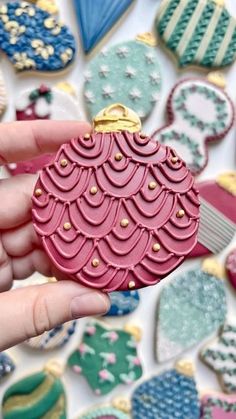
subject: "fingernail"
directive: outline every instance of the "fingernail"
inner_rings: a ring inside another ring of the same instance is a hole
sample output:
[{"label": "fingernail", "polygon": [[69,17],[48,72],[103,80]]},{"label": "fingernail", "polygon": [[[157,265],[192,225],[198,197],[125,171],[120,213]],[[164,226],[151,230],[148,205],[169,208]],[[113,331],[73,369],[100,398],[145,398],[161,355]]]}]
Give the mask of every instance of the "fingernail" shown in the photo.
[{"label": "fingernail", "polygon": [[71,303],[71,312],[72,316],[74,319],[82,317],[87,317],[85,316],[104,314],[108,311],[109,307],[109,301],[107,296],[100,293],[94,292],[90,293],[87,293],[77,297],[73,298],[72,302]]}]

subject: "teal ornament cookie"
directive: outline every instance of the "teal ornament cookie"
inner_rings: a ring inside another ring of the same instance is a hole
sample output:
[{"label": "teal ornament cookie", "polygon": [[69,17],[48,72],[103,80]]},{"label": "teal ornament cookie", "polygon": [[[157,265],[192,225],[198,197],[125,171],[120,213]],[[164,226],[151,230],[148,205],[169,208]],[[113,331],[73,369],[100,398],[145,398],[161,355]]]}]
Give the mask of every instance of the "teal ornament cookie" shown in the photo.
[{"label": "teal ornament cookie", "polygon": [[72,368],[74,372],[85,377],[88,383],[96,395],[104,395],[109,393],[120,384],[130,385],[140,378],[142,374],[142,368],[140,359],[137,353],[137,343],[130,330],[125,330],[107,328],[103,323],[95,321],[91,321],[86,327],[82,340],[78,347],[70,356],[68,360],[68,365]]},{"label": "teal ornament cookie", "polygon": [[150,34],[139,35],[136,40],[121,43],[104,50],[88,64],[85,74],[84,93],[84,97],[86,105],[90,118],[92,118],[102,109],[114,103],[121,103],[135,111],[141,119],[146,118],[152,111],[159,99],[161,88],[161,77],[157,53],[154,47],[154,40]]},{"label": "teal ornament cookie", "polygon": [[83,414],[78,416],[77,419],[130,419],[130,415],[121,409],[118,408],[114,406],[110,406],[106,405],[108,406],[99,406],[89,410],[89,411]]},{"label": "teal ornament cookie", "polygon": [[42,335],[31,338],[24,342],[25,345],[33,349],[45,351],[50,350],[57,349],[62,347],[66,345],[69,341],[71,337],[75,332],[77,321],[72,321],[58,326],[48,331],[44,332]]},{"label": "teal ornament cookie", "polygon": [[22,379],[9,387],[3,396],[2,405],[2,419],[41,419],[45,418],[66,419],[66,397],[63,384],[60,378],[59,378],[62,372],[60,366],[56,363],[49,362],[42,371],[37,372]]},{"label": "teal ornament cookie", "polygon": [[233,63],[236,57],[236,21],[226,8],[222,0],[162,0],[158,13],[156,21],[156,29],[159,37],[164,45],[175,57],[179,67],[184,68],[188,66],[195,66],[208,69],[215,68],[223,68]]},{"label": "teal ornament cookie", "polygon": [[136,290],[132,291],[120,291],[110,293],[109,296],[111,304],[110,309],[106,314],[105,316],[107,317],[118,316],[122,316],[130,314],[136,310],[139,304],[140,299],[139,294],[140,293]]},{"label": "teal ornament cookie", "polygon": [[201,354],[201,358],[218,376],[221,384],[223,388],[226,393],[236,393],[236,325],[227,323],[223,328],[220,335],[218,340],[208,345],[202,350]]},{"label": "teal ornament cookie", "polygon": [[210,269],[203,270],[197,267],[196,269],[188,271],[175,278],[162,290],[158,304],[157,317],[156,348],[156,357],[159,362],[165,362],[179,355],[183,352],[200,342],[217,331],[224,323],[227,311],[225,288],[223,281],[218,278],[218,273],[214,272],[210,273]]},{"label": "teal ornament cookie", "polygon": [[155,376],[144,382],[135,389],[132,398],[132,418],[135,419],[160,419],[200,419],[200,406],[196,384],[191,367],[191,364],[180,361],[179,365],[177,364],[176,368],[165,372],[159,375]]},{"label": "teal ornament cookie", "polygon": [[15,370],[15,365],[12,359],[9,355],[4,352],[5,353],[0,353],[0,381],[4,378],[8,376]]}]

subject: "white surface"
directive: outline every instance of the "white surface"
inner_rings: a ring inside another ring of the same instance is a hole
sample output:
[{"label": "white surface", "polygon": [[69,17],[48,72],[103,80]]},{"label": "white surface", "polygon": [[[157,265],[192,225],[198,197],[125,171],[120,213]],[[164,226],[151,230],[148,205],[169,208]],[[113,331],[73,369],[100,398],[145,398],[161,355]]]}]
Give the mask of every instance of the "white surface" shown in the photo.
[{"label": "white surface", "polygon": [[[199,261],[188,261],[160,285],[141,291],[141,303],[139,308],[132,316],[121,319],[111,320],[112,325],[123,325],[128,321],[134,321],[143,328],[143,339],[140,345],[140,351],[144,368],[144,378],[173,366],[173,362],[158,366],[154,359],[153,343],[154,339],[154,323],[156,304],[162,286],[168,283],[169,279],[182,271],[197,265]],[[1,64],[6,81],[9,94],[9,107],[3,119],[7,121],[14,119],[14,98],[22,88],[38,85],[41,81],[53,83],[66,79],[74,84],[78,91],[81,104],[81,111],[84,116],[82,96],[83,72],[86,62],[80,47],[75,64],[65,76],[58,75],[53,77],[29,76],[15,76],[12,66],[8,62],[6,58],[2,57]],[[85,320],[80,320],[79,327],[77,333],[62,351],[57,351],[40,355],[36,352],[26,350],[23,346],[14,348],[9,351],[17,362],[17,369],[12,378],[1,386],[0,395],[12,383],[26,374],[41,368],[48,358],[56,358],[64,362],[69,354],[78,344]],[[120,386],[111,394],[106,397],[95,397],[84,379],[75,375],[71,370],[67,369],[65,373],[64,380],[68,398],[68,418],[72,419],[84,409],[95,404],[101,403],[119,394],[128,395],[135,386],[129,388]],[[150,31],[153,25],[154,18],[160,1],[154,0],[138,0],[129,14],[119,27],[107,40],[107,44],[111,45],[123,40],[133,39],[137,33]],[[163,79],[163,86],[161,100],[152,115],[144,126],[144,132],[150,133],[156,128],[161,126],[164,121],[164,110],[167,95],[175,82],[183,76],[190,76],[188,72],[181,74],[176,71],[173,63],[163,51],[159,49],[159,56]],[[223,170],[236,169],[235,164],[235,129],[221,143],[211,146],[210,150],[208,167],[204,170],[201,179],[211,178]],[[198,360],[198,347],[183,355],[193,360],[196,366],[196,376],[198,387],[201,392],[207,389],[219,390],[217,378],[207,367]],[[73,14],[72,1],[57,0],[61,7],[61,16],[65,22],[70,25],[79,43],[79,39],[75,17]],[[227,73],[228,85],[227,89],[235,104],[236,94],[236,63]],[[236,320],[236,295],[227,285],[229,313],[229,318]],[[229,0],[227,4],[236,16],[236,0]],[[223,261],[229,249],[219,258]]]}]

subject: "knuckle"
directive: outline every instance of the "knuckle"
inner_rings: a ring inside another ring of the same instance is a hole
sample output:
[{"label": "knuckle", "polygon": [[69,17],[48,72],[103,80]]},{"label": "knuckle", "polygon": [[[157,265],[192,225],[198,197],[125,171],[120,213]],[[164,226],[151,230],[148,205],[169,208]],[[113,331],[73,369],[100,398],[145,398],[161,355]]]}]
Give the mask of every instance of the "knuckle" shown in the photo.
[{"label": "knuckle", "polygon": [[40,293],[39,294],[35,296],[33,303],[32,318],[32,334],[36,336],[40,335],[46,331],[50,330],[52,328],[49,314],[48,303],[47,299],[44,294]]}]

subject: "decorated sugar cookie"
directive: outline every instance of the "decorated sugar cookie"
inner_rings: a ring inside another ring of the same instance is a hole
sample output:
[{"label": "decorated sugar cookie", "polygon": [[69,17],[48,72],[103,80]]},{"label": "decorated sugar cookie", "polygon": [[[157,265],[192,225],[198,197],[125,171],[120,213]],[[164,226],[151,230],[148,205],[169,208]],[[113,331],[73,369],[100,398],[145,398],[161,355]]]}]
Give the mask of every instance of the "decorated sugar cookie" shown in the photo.
[{"label": "decorated sugar cookie", "polygon": [[6,55],[13,65],[17,72],[22,72],[27,70],[45,72],[56,71],[64,69],[71,63],[74,57],[76,47],[74,38],[69,29],[65,26],[57,21],[52,15],[33,4],[22,1],[12,1],[0,6],[0,48]]},{"label": "decorated sugar cookie", "polygon": [[180,156],[187,164],[193,174],[195,175],[201,172],[207,164],[208,160],[208,145],[215,141],[223,139],[232,127],[234,120],[234,107],[231,100],[223,89],[203,79],[184,79],[175,86],[171,92],[167,104],[167,115],[168,121],[166,126],[156,131],[152,137],[162,143],[173,147]]},{"label": "decorated sugar cookie", "polygon": [[3,115],[6,109],[7,105],[7,95],[6,88],[2,72],[0,69],[0,118]]},{"label": "decorated sugar cookie", "polygon": [[[19,122],[23,120],[28,121],[39,119],[64,120],[76,120],[80,119],[79,106],[77,101],[71,94],[66,91],[64,86],[60,87],[50,87],[43,84],[34,89],[27,89],[20,93],[16,100],[15,106],[16,110],[16,118]],[[48,154],[27,161],[9,164],[8,168],[12,175],[22,174],[23,173],[36,173],[42,169],[52,159],[52,155]]]},{"label": "decorated sugar cookie", "polygon": [[[108,328],[100,322],[94,321],[90,321],[87,325],[81,342],[78,347],[70,356],[68,360],[68,365],[72,368],[74,372],[85,377],[89,385],[96,395],[104,395],[110,392],[120,384],[130,385],[139,379],[142,374],[142,369],[141,362],[137,353],[137,343],[132,333],[132,329],[128,328],[124,330]],[[138,332],[135,328],[133,332]]]},{"label": "decorated sugar cookie", "polygon": [[12,359],[9,355],[4,352],[5,353],[0,353],[0,381],[4,378],[8,376],[10,374],[15,370],[15,365]]},{"label": "decorated sugar cookie", "polygon": [[164,362],[179,355],[183,352],[217,331],[224,323],[227,311],[225,288],[222,279],[221,281],[223,268],[215,261],[208,259],[203,264],[202,269],[196,269],[188,271],[175,278],[162,290],[158,304],[157,321],[156,354],[158,362]]},{"label": "decorated sugar cookie", "polygon": [[60,148],[54,161],[44,168],[35,187],[33,199],[33,220],[35,228],[42,241],[45,250],[54,264],[63,272],[83,285],[104,290],[108,292],[132,290],[157,283],[177,267],[196,245],[199,219],[199,203],[193,177],[183,161],[170,148],[155,142],[140,132],[141,126],[138,116],[126,107],[116,104],[102,111],[94,120],[94,133],[75,138]]},{"label": "decorated sugar cookie", "polygon": [[80,31],[81,39],[85,53],[89,53],[103,38],[112,28],[118,21],[122,16],[128,9],[135,0],[112,0],[112,2],[109,0],[96,1],[92,0],[73,0],[74,2],[75,13],[77,18]]},{"label": "decorated sugar cookie", "polygon": [[236,326],[233,324],[226,324],[223,329],[218,340],[213,343],[208,345],[202,350],[201,355],[202,360],[218,375],[221,384],[225,392],[230,393],[236,393]]},{"label": "decorated sugar cookie", "polygon": [[113,402],[109,405],[103,405],[95,407],[91,409],[85,413],[78,416],[77,419],[130,419],[130,413],[129,415],[131,408],[130,403],[128,400],[124,399],[121,397],[116,397]]},{"label": "decorated sugar cookie", "polygon": [[147,418],[154,419],[161,418],[165,419],[169,418],[174,419],[199,419],[200,415],[200,407],[198,398],[198,394],[194,377],[192,364],[186,361],[179,361],[175,368],[153,377],[139,385],[135,390],[132,397],[132,419],[140,419]]},{"label": "decorated sugar cookie", "polygon": [[105,316],[120,316],[127,315],[135,311],[138,306],[140,298],[139,295],[138,291],[134,290],[135,291],[123,291],[110,293],[109,296],[111,302],[111,306],[109,311],[107,312]]},{"label": "decorated sugar cookie", "polygon": [[236,203],[236,172],[227,172],[219,175],[213,180],[201,182],[196,185],[199,191],[201,204],[200,209],[200,224],[198,238],[198,242],[196,246],[189,255],[191,257],[198,257],[206,255],[210,253],[217,254],[224,250],[231,243],[236,231],[236,213],[235,209]]},{"label": "decorated sugar cookie", "polygon": [[236,20],[226,8],[223,0],[162,0],[156,20],[156,27],[159,37],[164,45],[175,57],[179,67],[195,66],[205,68],[223,68],[233,63],[236,57]]},{"label": "decorated sugar cookie", "polygon": [[75,333],[77,321],[72,321],[58,326],[51,330],[46,332],[39,336],[29,339],[23,343],[33,349],[44,350],[50,350],[60,348],[64,346],[70,339],[73,334]]},{"label": "decorated sugar cookie", "polygon": [[236,396],[234,395],[231,396],[219,393],[214,393],[212,394],[206,394],[201,400],[201,408],[202,412],[201,419],[236,419]]},{"label": "decorated sugar cookie", "polygon": [[95,116],[101,109],[110,105],[115,102],[119,102],[131,108],[138,114],[141,119],[145,118],[150,114],[159,98],[161,87],[161,78],[159,64],[157,54],[154,47],[155,41],[150,34],[144,34],[139,36],[136,40],[121,43],[104,50],[88,64],[85,74],[84,97],[88,111],[91,118]]},{"label": "decorated sugar cookie", "polygon": [[233,249],[230,253],[227,258],[225,267],[226,267],[227,276],[234,289],[236,289],[236,249]]},{"label": "decorated sugar cookie", "polygon": [[29,0],[30,2],[35,4],[40,8],[46,11],[51,14],[57,14],[59,10],[56,1],[58,0]]},{"label": "decorated sugar cookie", "polygon": [[2,405],[2,419],[22,419],[31,418],[38,419],[47,418],[66,419],[66,397],[64,387],[60,378],[61,372],[61,366],[54,362],[49,362],[42,371],[37,372],[22,379],[9,387],[3,396]]}]

